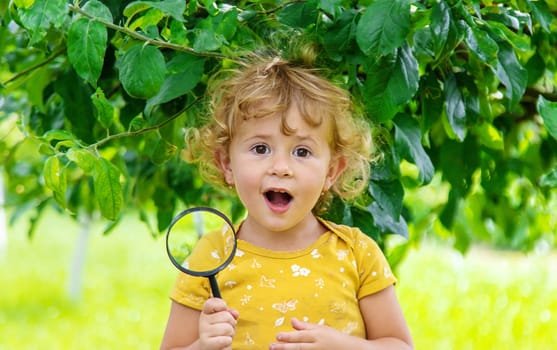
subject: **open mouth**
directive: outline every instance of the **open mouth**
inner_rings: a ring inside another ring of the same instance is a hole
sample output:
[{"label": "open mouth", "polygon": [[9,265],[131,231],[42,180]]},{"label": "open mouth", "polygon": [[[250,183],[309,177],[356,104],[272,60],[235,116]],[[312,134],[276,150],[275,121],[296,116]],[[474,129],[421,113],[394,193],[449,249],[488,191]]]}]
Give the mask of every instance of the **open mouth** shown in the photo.
[{"label": "open mouth", "polygon": [[264,193],[264,194],[268,202],[272,204],[273,206],[282,207],[286,206],[291,202],[293,198],[289,193],[282,191],[277,191],[271,190]]}]

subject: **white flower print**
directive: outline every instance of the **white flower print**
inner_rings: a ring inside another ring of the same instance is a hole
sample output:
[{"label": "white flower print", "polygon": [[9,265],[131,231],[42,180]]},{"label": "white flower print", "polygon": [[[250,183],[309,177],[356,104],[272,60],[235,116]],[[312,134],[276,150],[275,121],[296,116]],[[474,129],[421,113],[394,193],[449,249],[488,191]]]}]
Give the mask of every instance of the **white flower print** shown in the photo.
[{"label": "white flower print", "polygon": [[224,283],[225,287],[229,288],[233,288],[237,283],[236,281],[227,281]]},{"label": "white flower print", "polygon": [[300,265],[295,264],[291,266],[291,269],[293,273],[293,277],[297,277],[302,276],[307,277],[311,272],[309,269],[298,266]]},{"label": "white flower print", "polygon": [[262,265],[254,258],[252,261],[251,267],[255,269],[256,268],[261,268]]},{"label": "white flower print", "polygon": [[284,322],[284,317],[282,317],[278,318],[275,322],[275,327],[277,327],[281,326]]},{"label": "white flower print", "polygon": [[245,340],[244,339],[244,344],[250,345],[255,344],[254,340],[252,339],[250,334],[248,333],[246,333]]},{"label": "white flower print", "polygon": [[218,251],[214,250],[211,252],[211,256],[215,259],[220,260],[221,258]]},{"label": "white flower print", "polygon": [[298,301],[299,300],[293,299],[286,301],[279,302],[281,303],[276,303],[272,304],[272,308],[284,314],[289,311],[293,311],[296,309],[296,305]]},{"label": "white flower print", "polygon": [[260,285],[261,287],[272,288],[276,288],[275,285],[276,280],[271,278],[267,278],[266,276],[262,275],[260,279]]},{"label": "white flower print", "polygon": [[248,295],[244,294],[244,296],[240,299],[241,305],[245,306],[245,305],[249,303],[251,299],[251,295]]},{"label": "white flower print", "polygon": [[364,240],[359,240],[358,242],[358,246],[363,249],[367,249],[368,245],[368,243]]},{"label": "white flower print", "polygon": [[200,305],[204,305],[203,304],[206,300],[206,299],[196,295],[192,294],[188,294],[186,297],[186,300],[192,303]]},{"label": "white flower print", "polygon": [[342,331],[342,332],[346,334],[351,334],[356,328],[357,330],[357,323],[355,322],[349,322],[346,326]]},{"label": "white flower print", "polygon": [[311,256],[316,259],[321,257],[321,255],[317,249],[313,249],[311,253]]},{"label": "white flower print", "polygon": [[316,287],[321,289],[324,288],[325,284],[324,280],[322,279],[324,278],[318,278],[320,279],[316,279],[315,282]]},{"label": "white flower print", "polygon": [[337,253],[337,258],[340,262],[340,260],[344,260],[348,255],[348,251],[346,250],[339,250]]},{"label": "white flower print", "polygon": [[332,302],[330,305],[330,312],[334,313],[338,313],[340,314],[345,313],[346,307],[346,302]]}]

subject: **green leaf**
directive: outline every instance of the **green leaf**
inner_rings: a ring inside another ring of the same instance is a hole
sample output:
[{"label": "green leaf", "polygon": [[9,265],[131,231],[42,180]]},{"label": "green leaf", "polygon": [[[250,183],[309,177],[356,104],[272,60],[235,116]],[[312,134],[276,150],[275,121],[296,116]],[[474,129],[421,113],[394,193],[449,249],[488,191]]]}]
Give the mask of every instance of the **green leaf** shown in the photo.
[{"label": "green leaf", "polygon": [[525,52],[530,52],[532,43],[531,45],[530,37],[525,35],[519,35],[514,31],[510,29],[502,23],[494,21],[487,21],[488,28],[491,34],[497,42],[502,43],[506,43],[520,51]]},{"label": "green leaf", "polygon": [[544,174],[540,180],[540,185],[544,187],[548,187],[557,188],[557,167],[550,172],[546,174]]},{"label": "green leaf", "polygon": [[145,107],[145,113],[148,117],[151,111],[154,106],[167,102],[184,95],[189,92],[198,84],[202,77],[204,70],[205,59],[199,56],[195,56],[183,53],[180,53],[171,60],[167,66],[167,70],[172,73],[167,76],[158,94],[149,99]]},{"label": "green leaf", "polygon": [[165,14],[157,9],[149,9],[145,14],[139,17],[127,26],[129,29],[135,31],[141,31],[146,36],[152,39],[160,39],[158,24],[165,18]]},{"label": "green leaf", "polygon": [[557,102],[551,102],[546,99],[541,95],[540,95],[537,102],[537,108],[538,112],[541,116],[544,122],[544,124],[548,132],[553,138],[557,140]]},{"label": "green leaf", "polygon": [[366,97],[366,104],[372,116],[380,122],[388,121],[414,96],[418,89],[419,85],[419,74],[417,61],[408,46],[404,45],[398,52],[396,60],[385,56],[379,59],[370,67],[366,69],[367,78],[364,84],[364,94]]},{"label": "green leaf", "polygon": [[93,16],[96,18],[101,19],[107,22],[111,23],[113,22],[113,18],[109,8],[101,2],[97,0],[88,0],[84,5],[82,9],[88,14]]},{"label": "green leaf", "polygon": [[466,133],[466,115],[465,102],[461,92],[458,87],[455,75],[450,73],[445,80],[444,86],[445,94],[447,118],[452,131],[460,141],[464,140]]},{"label": "green leaf", "polygon": [[185,22],[183,15],[186,8],[186,1],[182,0],[165,0],[160,2],[144,1],[136,1],[131,3],[127,5],[123,12],[124,16],[130,18],[143,11],[147,10],[151,8],[155,8],[172,17],[181,22]]},{"label": "green leaf", "polygon": [[354,206],[347,205],[344,210],[344,215],[342,219],[342,223],[349,226],[358,227],[363,233],[372,238],[381,246],[382,242],[380,229],[376,224],[372,214],[369,210],[364,209]]},{"label": "green leaf", "polygon": [[54,198],[59,205],[63,208],[66,208],[66,200],[67,180],[67,176],[65,170],[59,158],[55,156],[50,156],[46,161],[44,165],[43,173],[45,184],[48,188],[52,190]]},{"label": "green leaf", "polygon": [[220,34],[228,41],[233,39],[238,27],[238,11],[235,7],[231,9],[221,13],[214,18],[217,20],[216,31]]},{"label": "green leaf", "polygon": [[97,88],[96,92],[91,96],[91,99],[95,108],[95,116],[100,123],[103,128],[109,128],[114,121],[114,108],[110,102],[106,98],[101,88]]},{"label": "green leaf", "polygon": [[95,139],[93,132],[95,122],[94,115],[94,107],[90,98],[93,91],[90,86],[77,76],[76,72],[72,69],[66,69],[64,72],[60,72],[53,84],[56,92],[63,100],[63,114],[65,118],[65,123],[66,129],[70,130],[79,139],[88,143],[93,143]]},{"label": "green leaf", "polygon": [[337,55],[337,59],[340,60],[343,58],[342,53],[351,49],[355,44],[355,36],[357,25],[356,27],[355,19],[358,11],[350,9],[352,10],[343,11],[339,17],[335,21],[320,38],[325,49],[330,55]]},{"label": "green leaf", "polygon": [[438,157],[439,170],[443,175],[443,179],[451,185],[451,189],[457,191],[461,197],[468,192],[472,186],[474,174],[479,166],[482,153],[478,141],[476,137],[468,137],[462,142],[448,139],[444,144]]},{"label": "green leaf", "polygon": [[406,238],[410,237],[409,236],[408,231],[408,227],[406,221],[402,215],[396,218],[390,217],[389,212],[382,208],[376,201],[369,206],[367,208],[370,213],[372,213],[374,219],[375,225],[383,231],[387,233],[392,233],[400,235]]},{"label": "green leaf", "polygon": [[443,51],[447,42],[448,37],[450,29],[450,25],[452,20],[449,6],[447,5],[445,1],[441,1],[434,4],[432,8],[431,17],[430,29],[433,43],[433,50],[435,57],[439,57]]},{"label": "green leaf", "polygon": [[120,71],[119,76],[124,88],[129,95],[136,98],[147,99],[156,95],[159,91],[165,79],[166,69],[165,59],[161,52],[156,47],[149,45],[139,44],[131,47],[122,57],[120,63]]},{"label": "green leaf", "polygon": [[442,115],[445,102],[440,81],[437,78],[433,72],[422,77],[420,85],[420,90],[417,95],[420,96],[421,116],[422,117],[420,121],[421,127],[424,132],[430,129],[432,125],[440,119]]},{"label": "green leaf", "polygon": [[201,4],[203,4],[204,7],[211,16],[216,15],[218,11],[218,9],[216,5],[215,0],[200,0],[196,1],[192,1],[190,2],[195,3],[197,2]]},{"label": "green leaf", "polygon": [[397,153],[393,146],[386,148],[381,150],[381,156],[380,161],[374,162],[371,163],[371,172],[370,179],[376,181],[391,182],[399,179],[401,175],[400,168],[400,160]]},{"label": "green leaf", "polygon": [[51,26],[57,28],[62,26],[67,16],[67,6],[68,2],[65,0],[35,0],[31,7],[18,9],[19,18],[24,27],[30,31],[31,33],[29,44],[31,46],[42,40],[46,35],[47,31]]},{"label": "green leaf", "polygon": [[543,30],[550,34],[551,30],[551,24],[555,16],[545,1],[536,1],[526,0],[527,5],[531,10],[532,15],[536,21],[539,23]]},{"label": "green leaf", "polygon": [[226,41],[224,37],[216,32],[212,29],[196,28],[194,30],[195,38],[193,42],[193,49],[198,52],[210,51],[214,51],[219,49]]},{"label": "green leaf", "polygon": [[177,151],[177,147],[159,136],[158,134],[154,134],[146,140],[147,144],[147,147],[150,151],[150,158],[153,163],[157,165],[161,165],[165,163],[173,157]]},{"label": "green leaf", "polygon": [[122,187],[120,183],[120,171],[112,164],[104,158],[98,158],[94,164],[94,170],[93,181],[95,194],[102,216],[109,220],[116,220],[123,206],[123,198]]},{"label": "green leaf", "polygon": [[157,227],[160,232],[164,231],[169,225],[173,218],[176,205],[176,197],[174,191],[170,188],[168,188],[165,184],[157,186],[153,196],[153,200],[156,207],[157,221]]},{"label": "green leaf", "polygon": [[440,214],[439,219],[442,224],[446,229],[451,230],[453,226],[457,213],[458,206],[462,198],[459,192],[453,188],[450,189],[448,199]]},{"label": "green leaf", "polygon": [[492,124],[488,123],[484,123],[476,128],[481,144],[487,147],[497,150],[503,150],[504,146],[504,140],[499,130],[496,129]]},{"label": "green leaf", "polygon": [[49,142],[56,140],[59,141],[63,141],[67,140],[76,141],[75,137],[70,131],[66,130],[61,130],[57,129],[55,130],[49,130],[43,134],[42,138],[46,141]]},{"label": "green leaf", "polygon": [[396,270],[400,263],[403,262],[405,257],[406,257],[410,247],[410,243],[406,242],[405,243],[399,244],[393,247],[389,247],[389,252],[387,256],[387,259],[391,268],[391,269]]},{"label": "green leaf", "polygon": [[136,131],[141,129],[145,127],[146,121],[143,117],[143,115],[139,115],[135,117],[130,121],[129,128],[130,131]]},{"label": "green leaf", "polygon": [[490,37],[488,33],[481,29],[477,27],[468,27],[466,31],[465,41],[470,51],[483,62],[490,66],[494,67],[497,65],[498,59],[497,55],[499,50],[499,47],[495,41]]},{"label": "green leaf", "polygon": [[419,179],[422,183],[429,183],[433,177],[434,173],[434,167],[429,157],[425,151],[421,142],[421,132],[417,121],[413,118],[406,115],[399,115],[393,121],[395,128],[395,144],[396,150],[400,157],[405,159],[415,164],[418,168],[420,172]]},{"label": "green leaf", "polygon": [[277,17],[278,21],[291,27],[300,28],[305,28],[315,23],[319,14],[315,1],[308,1],[306,2],[298,2],[287,5],[282,10],[277,13]]},{"label": "green leaf", "polygon": [[515,106],[520,100],[524,93],[528,82],[528,72],[519,62],[514,51],[510,45],[505,43],[500,43],[500,49],[498,55],[499,61],[494,72],[506,89],[505,94],[508,100],[508,107],[511,108]]},{"label": "green leaf", "polygon": [[193,31],[195,35],[193,42],[193,49],[198,52],[209,51],[214,51],[219,49],[235,36],[238,25],[238,12],[235,8],[225,12],[222,12],[216,16],[210,16],[202,20],[198,23]]},{"label": "green leaf", "polygon": [[370,181],[369,188],[370,193],[382,208],[393,218],[398,218],[402,213],[404,193],[404,189],[400,181],[398,179],[393,181]]},{"label": "green leaf", "polygon": [[97,160],[95,156],[90,152],[84,149],[74,147],[69,149],[66,153],[66,156],[87,174],[92,175],[94,170],[95,164]]},{"label": "green leaf", "polygon": [[376,57],[391,54],[404,43],[410,30],[410,2],[406,0],[377,0],[370,5],[359,21],[356,34],[356,39],[359,46],[366,55]]},{"label": "green leaf", "polygon": [[30,216],[29,221],[29,225],[27,233],[28,238],[32,238],[34,235],[37,227],[40,227],[39,224],[43,220],[40,220],[47,207],[47,200],[41,200],[35,207],[36,209],[35,214]]},{"label": "green leaf", "polygon": [[104,57],[107,46],[107,30],[103,24],[91,20],[87,18],[79,18],[71,24],[68,31],[67,46],[68,59],[80,77],[94,86],[96,85],[101,73],[104,61]]},{"label": "green leaf", "polygon": [[342,0],[318,0],[318,9],[320,9],[324,12],[330,15],[334,18],[335,17],[340,13],[342,12]]},{"label": "green leaf", "polygon": [[538,51],[531,57],[530,57],[525,66],[528,76],[528,81],[527,86],[535,85],[544,75],[547,67],[544,60],[542,56]]}]

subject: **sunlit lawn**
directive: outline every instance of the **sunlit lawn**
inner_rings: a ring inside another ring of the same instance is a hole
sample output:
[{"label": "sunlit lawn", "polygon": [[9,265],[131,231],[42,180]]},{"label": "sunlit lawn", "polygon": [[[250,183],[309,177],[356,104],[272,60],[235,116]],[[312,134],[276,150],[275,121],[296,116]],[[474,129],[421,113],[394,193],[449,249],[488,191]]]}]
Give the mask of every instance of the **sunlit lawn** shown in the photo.
[{"label": "sunlit lawn", "polygon": [[[7,249],[0,256],[0,350],[33,349],[157,349],[165,325],[169,303],[167,296],[174,280],[175,272],[165,255],[163,238],[153,239],[142,224],[132,220],[127,221],[108,236],[102,236],[100,227],[95,226],[89,240],[84,275],[82,300],[75,302],[67,298],[67,282],[79,228],[73,221],[51,215],[41,221],[34,238],[30,241],[24,236],[25,222],[10,229]],[[398,293],[412,330],[417,349],[551,349],[557,344],[557,256],[529,256],[476,249],[464,257],[453,251],[430,245],[411,252],[399,270]]]}]

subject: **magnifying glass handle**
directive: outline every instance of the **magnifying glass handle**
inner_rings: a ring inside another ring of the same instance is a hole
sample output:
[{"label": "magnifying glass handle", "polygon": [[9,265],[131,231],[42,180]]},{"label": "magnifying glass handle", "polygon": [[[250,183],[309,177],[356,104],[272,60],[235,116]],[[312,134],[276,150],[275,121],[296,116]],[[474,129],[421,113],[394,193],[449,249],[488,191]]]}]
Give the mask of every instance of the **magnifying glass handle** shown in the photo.
[{"label": "magnifying glass handle", "polygon": [[220,290],[219,289],[216,279],[215,275],[210,275],[212,276],[208,276],[210,283],[211,288],[213,296],[213,297],[217,298],[221,298]]}]

